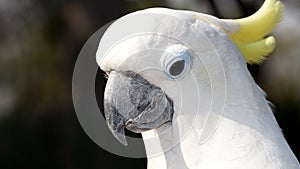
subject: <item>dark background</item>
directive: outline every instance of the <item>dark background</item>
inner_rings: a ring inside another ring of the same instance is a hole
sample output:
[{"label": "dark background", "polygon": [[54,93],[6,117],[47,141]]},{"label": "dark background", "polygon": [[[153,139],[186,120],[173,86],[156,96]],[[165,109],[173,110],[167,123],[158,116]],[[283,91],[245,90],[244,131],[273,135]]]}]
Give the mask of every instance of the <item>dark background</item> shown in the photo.
[{"label": "dark background", "polygon": [[[78,54],[86,40],[99,28],[109,22],[135,10],[158,6],[182,9],[187,9],[212,14],[221,18],[238,18],[248,16],[255,12],[262,4],[263,0],[230,0],[226,1],[216,0],[117,0],[106,1],[88,0],[54,0],[50,1],[42,0],[1,0],[0,5],[0,151],[0,169],[7,169],[21,168],[25,169],[44,168],[100,169],[133,168],[146,168],[146,159],[129,159],[113,155],[99,147],[89,139],[80,126],[73,108],[71,91],[73,68]],[[300,141],[299,137],[300,123],[300,52],[299,47],[300,33],[299,29],[300,25],[300,2],[290,0],[289,2],[283,1],[286,5],[286,16],[276,29],[274,33],[278,41],[278,46],[276,50],[265,63],[259,66],[248,66],[256,81],[268,94],[268,99],[272,101],[276,107],[275,115],[287,140],[297,157],[300,158]]]}]

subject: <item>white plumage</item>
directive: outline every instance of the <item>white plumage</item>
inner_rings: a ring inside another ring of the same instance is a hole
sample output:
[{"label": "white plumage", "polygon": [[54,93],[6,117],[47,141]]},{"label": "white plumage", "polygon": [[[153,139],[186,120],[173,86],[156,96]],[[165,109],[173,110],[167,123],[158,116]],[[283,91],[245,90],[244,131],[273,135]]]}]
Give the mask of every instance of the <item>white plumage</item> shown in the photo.
[{"label": "white plumage", "polygon": [[[239,50],[229,37],[228,32],[237,32],[237,28],[223,21],[208,15],[198,14],[198,18],[193,17],[196,13],[184,11],[178,11],[162,8],[153,8],[130,14],[116,21],[107,31],[100,42],[97,54],[97,62],[104,71],[108,72],[116,70],[121,71],[134,71],[151,83],[161,88],[174,101],[174,111],[173,120],[149,131],[142,132],[148,158],[148,169],[183,169],[187,168],[196,169],[292,169],[300,168],[299,163],[286,142],[270,108],[264,92],[258,87],[247,69],[246,63],[244,58]],[[164,70],[163,64],[166,50],[171,46],[179,43],[189,48],[192,62],[185,73],[179,78],[170,78]],[[117,31],[123,25],[128,29],[125,25],[132,22],[130,18],[148,15],[147,22],[142,24],[137,30],[126,30],[124,34]]]}]

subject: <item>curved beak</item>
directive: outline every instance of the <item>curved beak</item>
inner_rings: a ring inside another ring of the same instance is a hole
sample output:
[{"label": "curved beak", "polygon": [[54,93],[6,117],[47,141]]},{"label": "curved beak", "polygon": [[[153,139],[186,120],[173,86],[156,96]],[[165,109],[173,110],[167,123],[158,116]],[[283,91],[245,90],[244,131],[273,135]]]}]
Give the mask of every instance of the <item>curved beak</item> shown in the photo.
[{"label": "curved beak", "polygon": [[165,123],[170,122],[172,119],[174,111],[173,106],[173,101],[166,95],[164,91],[160,88],[150,83],[140,75],[134,72],[130,71],[112,71],[109,75],[105,90],[104,97],[104,108],[106,120],[109,128],[112,133],[116,139],[124,145],[127,145],[126,137],[124,133],[124,129],[126,128],[131,131],[138,133],[158,127]]}]

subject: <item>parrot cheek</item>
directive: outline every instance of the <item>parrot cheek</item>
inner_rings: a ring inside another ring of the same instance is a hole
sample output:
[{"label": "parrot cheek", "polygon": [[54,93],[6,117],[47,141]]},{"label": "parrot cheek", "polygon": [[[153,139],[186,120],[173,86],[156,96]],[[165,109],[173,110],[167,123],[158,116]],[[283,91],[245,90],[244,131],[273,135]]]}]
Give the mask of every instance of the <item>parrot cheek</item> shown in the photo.
[{"label": "parrot cheek", "polygon": [[133,132],[139,133],[156,128],[164,124],[164,123],[171,122],[173,115],[174,111],[173,106],[173,101],[158,87],[150,83],[145,79],[141,76],[131,71],[112,71],[109,76],[106,87],[104,97],[104,105],[105,115],[109,129],[117,140],[121,142],[122,144],[127,145],[126,138],[124,132],[125,128]]}]

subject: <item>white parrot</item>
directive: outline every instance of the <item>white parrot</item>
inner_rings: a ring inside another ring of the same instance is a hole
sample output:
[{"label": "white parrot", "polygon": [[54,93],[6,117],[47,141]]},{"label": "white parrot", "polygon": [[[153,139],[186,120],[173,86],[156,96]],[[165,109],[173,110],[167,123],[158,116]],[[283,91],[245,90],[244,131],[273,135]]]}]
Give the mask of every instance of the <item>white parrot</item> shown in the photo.
[{"label": "white parrot", "polygon": [[147,155],[149,169],[249,169],[300,169],[299,162],[289,147],[275,119],[264,92],[260,89],[251,76],[247,68],[246,63],[254,64],[261,63],[265,58],[275,48],[275,40],[273,36],[266,37],[280,20],[283,12],[283,6],[281,2],[276,0],[266,0],[258,12],[249,17],[235,20],[226,20],[195,12],[162,8],[152,8],[131,13],[115,21],[106,31],[99,44],[96,56],[97,63],[108,76],[104,97],[104,106],[107,123],[113,135],[123,144],[128,145],[124,132],[125,128],[133,132],[142,133]]}]

